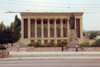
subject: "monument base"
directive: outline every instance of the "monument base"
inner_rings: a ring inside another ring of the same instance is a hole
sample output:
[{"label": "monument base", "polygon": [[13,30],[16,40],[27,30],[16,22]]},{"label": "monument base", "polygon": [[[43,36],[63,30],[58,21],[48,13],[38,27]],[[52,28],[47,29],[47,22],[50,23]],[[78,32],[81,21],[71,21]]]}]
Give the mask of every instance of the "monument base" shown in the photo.
[{"label": "monument base", "polygon": [[83,49],[80,48],[80,45],[77,38],[76,30],[72,29],[70,31],[70,39],[69,37],[70,41],[69,39],[68,51],[76,51],[76,47],[77,47],[79,51]]}]

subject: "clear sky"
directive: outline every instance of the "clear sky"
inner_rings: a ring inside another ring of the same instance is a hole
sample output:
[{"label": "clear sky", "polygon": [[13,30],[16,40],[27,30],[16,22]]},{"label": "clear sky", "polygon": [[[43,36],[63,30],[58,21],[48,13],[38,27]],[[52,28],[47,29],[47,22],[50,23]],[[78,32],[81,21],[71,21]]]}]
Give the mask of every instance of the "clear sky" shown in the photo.
[{"label": "clear sky", "polygon": [[84,12],[83,19],[83,29],[87,31],[88,30],[100,30],[100,0],[0,0],[0,22],[2,21],[5,23],[3,24],[10,25],[10,23],[14,21],[14,16],[17,14],[20,18],[20,14],[18,13],[4,13],[9,11],[20,12],[27,12],[25,11],[29,12],[27,11],[34,12]]}]

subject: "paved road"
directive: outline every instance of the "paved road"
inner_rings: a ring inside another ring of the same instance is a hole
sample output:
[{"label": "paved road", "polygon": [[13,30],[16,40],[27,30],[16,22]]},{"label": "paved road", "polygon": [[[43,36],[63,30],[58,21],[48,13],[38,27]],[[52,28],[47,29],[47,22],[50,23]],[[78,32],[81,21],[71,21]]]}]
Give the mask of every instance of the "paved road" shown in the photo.
[{"label": "paved road", "polygon": [[10,61],[12,60],[8,61],[0,61],[0,67],[100,67],[100,60],[18,60]]}]

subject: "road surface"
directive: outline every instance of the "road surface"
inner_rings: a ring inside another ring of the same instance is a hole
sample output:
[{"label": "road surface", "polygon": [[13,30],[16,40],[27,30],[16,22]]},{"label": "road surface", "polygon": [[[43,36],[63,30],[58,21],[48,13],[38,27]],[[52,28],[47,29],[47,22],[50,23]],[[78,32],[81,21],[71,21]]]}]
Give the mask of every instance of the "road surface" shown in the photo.
[{"label": "road surface", "polygon": [[3,60],[5,61],[0,61],[0,67],[100,67],[100,60],[13,60],[7,61],[9,60]]}]

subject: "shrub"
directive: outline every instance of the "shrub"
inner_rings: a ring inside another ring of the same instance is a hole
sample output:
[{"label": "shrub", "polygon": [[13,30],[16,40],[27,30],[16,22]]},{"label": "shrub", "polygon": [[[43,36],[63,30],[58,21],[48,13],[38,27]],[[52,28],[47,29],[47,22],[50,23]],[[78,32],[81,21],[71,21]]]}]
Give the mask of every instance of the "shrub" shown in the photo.
[{"label": "shrub", "polygon": [[34,46],[32,45],[34,44],[30,43],[26,46]]},{"label": "shrub", "polygon": [[39,42],[34,42],[27,45],[28,46],[39,47],[41,47],[43,45]]},{"label": "shrub", "polygon": [[5,50],[8,49],[4,46],[0,46],[0,50]]},{"label": "shrub", "polygon": [[34,45],[34,47],[41,47],[42,45],[40,42],[36,42]]},{"label": "shrub", "polygon": [[61,44],[59,43],[58,42],[57,47],[61,47]]},{"label": "shrub", "polygon": [[53,43],[49,42],[51,43],[45,43],[41,46],[44,47],[53,47]]},{"label": "shrub", "polygon": [[97,39],[94,43],[93,42],[91,46],[94,47],[100,47],[100,39]]},{"label": "shrub", "polygon": [[49,47],[49,43],[45,43],[40,46],[42,47]]},{"label": "shrub", "polygon": [[56,45],[58,46],[56,47],[60,47],[65,46],[66,48],[67,44],[67,41],[62,41]]},{"label": "shrub", "polygon": [[80,44],[80,47],[88,47],[92,46],[88,43],[84,43]]},{"label": "shrub", "polygon": [[32,44],[35,48],[37,44],[37,42],[34,42]]},{"label": "shrub", "polygon": [[41,44],[42,43],[37,42],[34,47],[56,47],[56,44],[53,42]]},{"label": "shrub", "polygon": [[67,42],[65,41],[61,41],[60,45],[61,43],[61,46],[67,46]]},{"label": "shrub", "polygon": [[50,46],[52,47],[56,47],[57,45],[56,46],[55,42],[50,42]]},{"label": "shrub", "polygon": [[[55,44],[55,42],[46,43],[42,44],[39,42],[34,42],[27,45],[27,46],[40,47],[61,47],[62,46],[62,44],[58,43],[60,44]],[[61,42],[63,43],[63,46],[64,45],[68,43],[66,42]]]}]

